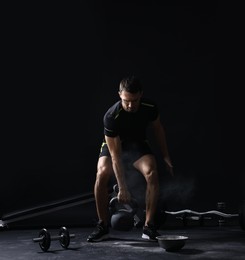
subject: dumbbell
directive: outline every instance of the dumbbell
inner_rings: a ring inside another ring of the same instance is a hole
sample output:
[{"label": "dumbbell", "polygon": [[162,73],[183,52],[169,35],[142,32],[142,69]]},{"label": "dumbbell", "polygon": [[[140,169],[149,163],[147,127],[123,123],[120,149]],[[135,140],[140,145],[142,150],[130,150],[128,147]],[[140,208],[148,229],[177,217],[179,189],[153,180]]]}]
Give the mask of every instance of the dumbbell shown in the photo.
[{"label": "dumbbell", "polygon": [[33,238],[33,242],[39,242],[39,245],[41,249],[45,252],[50,248],[51,242],[51,241],[55,240],[59,240],[61,246],[65,249],[67,249],[70,243],[70,239],[75,237],[75,234],[69,234],[69,232],[67,228],[65,227],[61,227],[57,236],[51,236],[49,231],[45,228],[41,229],[39,233],[39,237],[37,238]]}]

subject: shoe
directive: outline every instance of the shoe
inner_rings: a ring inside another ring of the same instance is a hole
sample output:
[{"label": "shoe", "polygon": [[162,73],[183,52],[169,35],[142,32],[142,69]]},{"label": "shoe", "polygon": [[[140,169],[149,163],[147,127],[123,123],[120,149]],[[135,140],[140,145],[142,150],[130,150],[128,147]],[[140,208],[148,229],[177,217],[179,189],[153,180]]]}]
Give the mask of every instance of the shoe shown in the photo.
[{"label": "shoe", "polygon": [[144,225],[143,230],[142,238],[145,239],[153,241],[157,241],[157,238],[156,237],[161,235],[157,232],[157,231],[155,227],[152,225],[147,225],[149,226],[145,226]]},{"label": "shoe", "polygon": [[88,242],[97,242],[107,239],[109,236],[109,230],[108,226],[105,226],[103,222],[98,222],[96,229],[88,236],[87,241]]}]

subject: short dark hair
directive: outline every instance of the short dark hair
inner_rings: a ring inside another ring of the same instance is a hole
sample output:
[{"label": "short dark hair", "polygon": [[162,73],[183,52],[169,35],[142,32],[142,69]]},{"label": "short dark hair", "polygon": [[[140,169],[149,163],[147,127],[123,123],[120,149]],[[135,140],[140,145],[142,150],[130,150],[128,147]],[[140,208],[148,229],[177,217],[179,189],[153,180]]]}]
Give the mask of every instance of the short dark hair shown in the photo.
[{"label": "short dark hair", "polygon": [[121,80],[119,87],[119,92],[126,91],[131,93],[135,93],[142,92],[142,86],[140,81],[137,77],[133,76],[129,77],[126,77]]}]

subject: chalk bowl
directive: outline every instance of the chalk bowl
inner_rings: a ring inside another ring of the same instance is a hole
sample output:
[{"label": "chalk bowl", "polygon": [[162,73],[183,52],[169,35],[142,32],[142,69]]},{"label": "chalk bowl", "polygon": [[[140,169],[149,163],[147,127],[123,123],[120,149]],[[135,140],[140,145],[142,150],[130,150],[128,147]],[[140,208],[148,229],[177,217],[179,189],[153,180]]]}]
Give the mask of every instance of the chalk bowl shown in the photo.
[{"label": "chalk bowl", "polygon": [[157,237],[156,237],[158,241],[160,247],[161,247],[167,251],[171,252],[178,251],[183,248],[188,238],[189,237],[177,235],[162,235]]}]

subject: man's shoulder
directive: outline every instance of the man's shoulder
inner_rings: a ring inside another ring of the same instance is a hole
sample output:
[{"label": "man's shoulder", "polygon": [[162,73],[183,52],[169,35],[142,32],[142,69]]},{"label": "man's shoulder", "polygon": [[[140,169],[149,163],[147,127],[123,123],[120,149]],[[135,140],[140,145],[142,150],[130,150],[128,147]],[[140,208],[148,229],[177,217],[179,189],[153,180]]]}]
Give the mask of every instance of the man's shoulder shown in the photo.
[{"label": "man's shoulder", "polygon": [[142,98],[141,101],[141,106],[146,107],[156,108],[157,106],[156,102],[149,98]]},{"label": "man's shoulder", "polygon": [[118,101],[117,102],[110,106],[106,112],[105,113],[105,117],[114,117],[122,110],[121,103],[122,102]]}]

